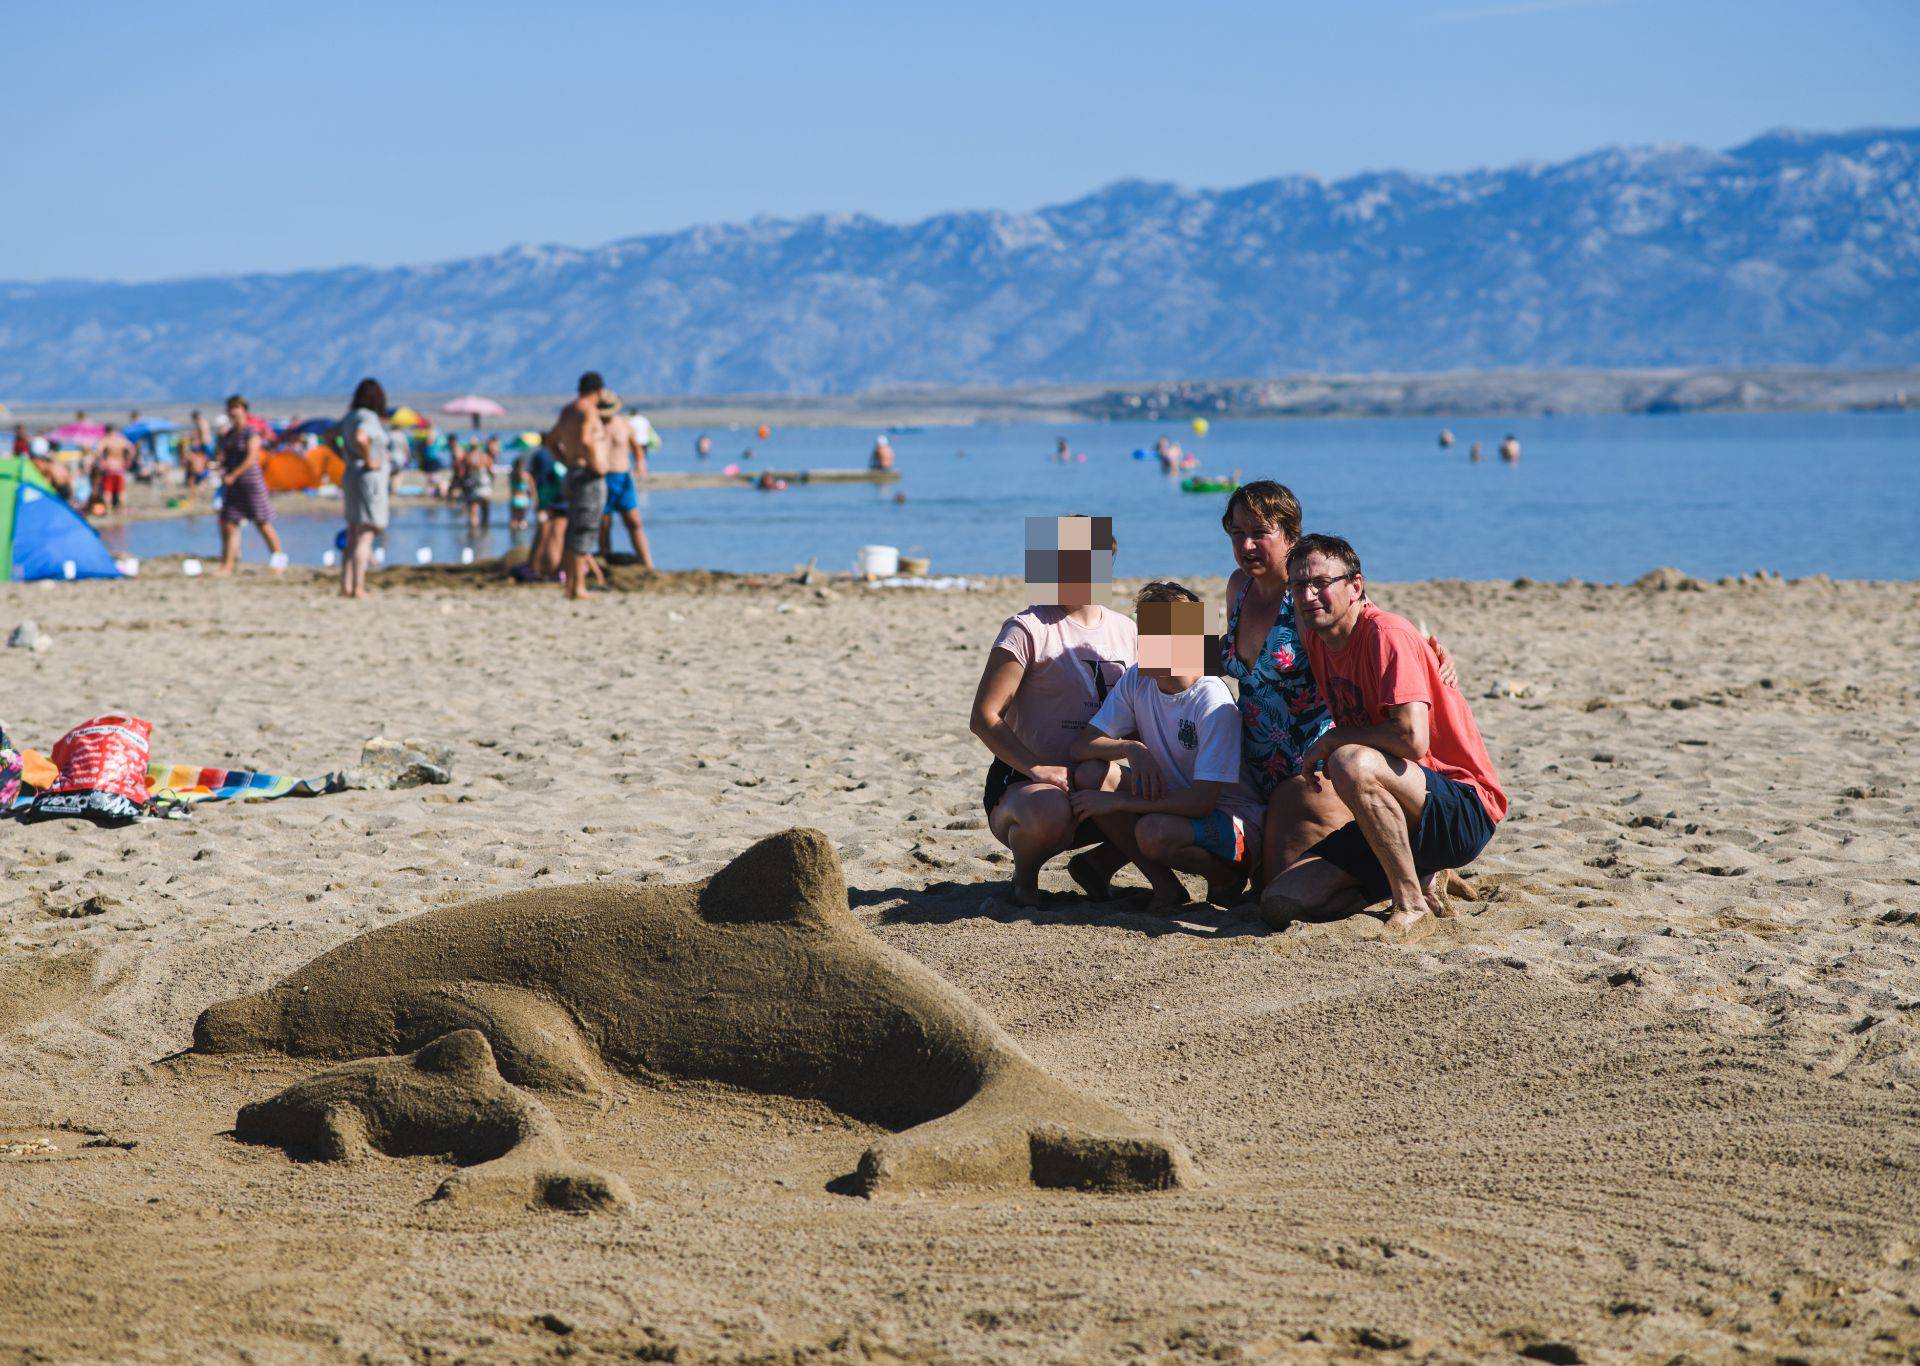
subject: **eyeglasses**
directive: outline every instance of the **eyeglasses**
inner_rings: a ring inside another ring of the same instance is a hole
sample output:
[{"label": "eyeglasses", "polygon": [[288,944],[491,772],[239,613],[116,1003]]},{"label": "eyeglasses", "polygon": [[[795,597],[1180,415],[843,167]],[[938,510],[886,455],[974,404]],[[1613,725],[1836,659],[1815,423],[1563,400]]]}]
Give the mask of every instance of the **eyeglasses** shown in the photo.
[{"label": "eyeglasses", "polygon": [[1323,597],[1327,594],[1332,585],[1355,578],[1355,574],[1350,573],[1338,576],[1303,579],[1288,579],[1288,588],[1297,595]]}]

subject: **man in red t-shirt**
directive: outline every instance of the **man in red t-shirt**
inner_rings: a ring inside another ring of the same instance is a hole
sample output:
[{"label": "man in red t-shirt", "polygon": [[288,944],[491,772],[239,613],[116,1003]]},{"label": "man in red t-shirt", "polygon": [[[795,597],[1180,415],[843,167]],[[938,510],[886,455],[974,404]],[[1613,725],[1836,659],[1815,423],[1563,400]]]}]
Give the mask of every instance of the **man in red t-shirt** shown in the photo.
[{"label": "man in red t-shirt", "polygon": [[1465,699],[1457,687],[1442,682],[1437,658],[1424,635],[1410,622],[1368,602],[1358,555],[1343,538],[1312,534],[1297,540],[1288,558],[1289,583],[1317,686],[1335,722],[1302,756],[1302,772],[1329,781],[1355,819],[1315,844],[1270,883],[1262,897],[1263,916],[1276,928],[1296,919],[1322,917],[1360,893],[1363,905],[1391,898],[1390,928],[1402,932],[1440,908],[1423,883],[1441,870],[1462,867],[1479,855],[1508,806]]}]

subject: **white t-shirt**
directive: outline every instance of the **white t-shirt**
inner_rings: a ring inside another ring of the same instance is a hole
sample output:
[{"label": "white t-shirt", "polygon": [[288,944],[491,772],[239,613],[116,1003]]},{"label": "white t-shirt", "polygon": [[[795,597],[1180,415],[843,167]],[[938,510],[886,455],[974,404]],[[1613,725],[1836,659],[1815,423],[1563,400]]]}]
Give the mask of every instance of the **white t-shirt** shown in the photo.
[{"label": "white t-shirt", "polygon": [[1264,804],[1241,784],[1241,725],[1239,711],[1222,679],[1204,676],[1181,693],[1165,694],[1155,679],[1142,675],[1136,665],[1127,669],[1088,725],[1113,739],[1139,739],[1159,764],[1175,791],[1201,780],[1225,783],[1217,809],[1255,822],[1264,816]]}]

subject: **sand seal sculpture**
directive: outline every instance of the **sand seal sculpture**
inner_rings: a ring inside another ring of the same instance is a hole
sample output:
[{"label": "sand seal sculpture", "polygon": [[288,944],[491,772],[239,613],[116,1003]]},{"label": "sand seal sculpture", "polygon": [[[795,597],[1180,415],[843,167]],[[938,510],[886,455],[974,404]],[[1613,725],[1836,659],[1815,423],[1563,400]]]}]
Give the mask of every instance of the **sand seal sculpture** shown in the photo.
[{"label": "sand seal sculpture", "polygon": [[241,1110],[234,1130],[241,1141],[276,1144],[294,1152],[330,1160],[357,1161],[375,1152],[391,1155],[447,1155],[466,1168],[443,1182],[432,1198],[465,1204],[542,1205],[577,1211],[631,1209],[634,1200],[621,1178],[571,1162],[550,1111],[502,1079],[484,1034],[466,1028],[446,1034],[408,1056],[342,1064]]},{"label": "sand seal sculpture", "polygon": [[[850,1185],[864,1194],[953,1186],[1041,1186],[1113,1191],[1170,1188],[1192,1179],[1181,1145],[1051,1078],[972,1000],[914,960],[878,942],[851,917],[838,859],[822,832],[796,828],[757,843],[705,883],[655,888],[615,882],[537,890],[441,909],[375,930],[329,952],[269,990],[210,1007],[195,1023],[194,1052],[270,1052],[335,1059],[387,1057],[372,1068],[422,1067],[436,1039],[466,1029],[485,1036],[503,1079],[530,1087],[591,1092],[605,1087],[609,1069],[639,1080],[697,1079],[822,1101],[853,1117],[895,1130],[861,1154]],[[268,1102],[294,1114],[325,1114],[324,1089],[295,1099],[304,1088],[347,1086],[337,1069]],[[351,1147],[355,1124],[385,1124],[346,1117],[329,1121]],[[507,1160],[517,1172],[532,1162],[515,1149]]]}]

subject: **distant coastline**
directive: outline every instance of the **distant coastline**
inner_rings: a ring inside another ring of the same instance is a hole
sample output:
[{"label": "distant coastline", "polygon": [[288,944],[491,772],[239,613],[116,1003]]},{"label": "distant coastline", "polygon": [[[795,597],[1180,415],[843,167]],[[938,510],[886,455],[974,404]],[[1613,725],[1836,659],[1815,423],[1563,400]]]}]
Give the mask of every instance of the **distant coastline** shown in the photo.
[{"label": "distant coastline", "polygon": [[[1294,374],[1266,378],[1200,379],[1138,383],[894,387],[853,395],[740,394],[686,395],[628,393],[629,401],[663,428],[741,428],[763,423],[794,427],[910,427],[1009,422],[1152,421],[1234,418],[1451,418],[1596,414],[1876,412],[1920,411],[1920,366],[1899,368],[1843,369],[1804,367],[1492,370],[1409,374]],[[3,420],[37,429],[68,420],[81,408],[98,421],[119,420],[135,409],[146,416],[182,419],[193,409],[214,413],[222,396],[211,395],[199,402],[158,402],[101,397],[16,403]],[[550,422],[565,398],[558,394],[496,395],[508,410],[494,430],[540,429]],[[319,417],[343,408],[342,396],[255,396],[255,410],[276,416]],[[442,421],[437,406],[453,395],[404,393],[395,397]]]}]

